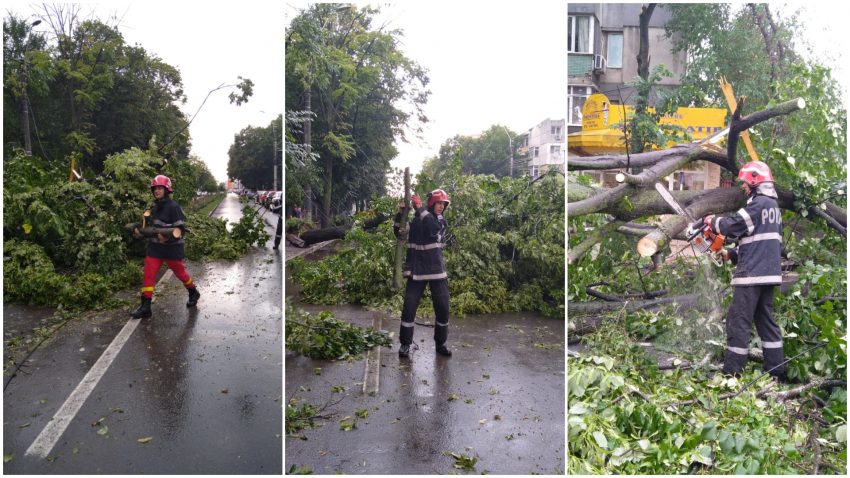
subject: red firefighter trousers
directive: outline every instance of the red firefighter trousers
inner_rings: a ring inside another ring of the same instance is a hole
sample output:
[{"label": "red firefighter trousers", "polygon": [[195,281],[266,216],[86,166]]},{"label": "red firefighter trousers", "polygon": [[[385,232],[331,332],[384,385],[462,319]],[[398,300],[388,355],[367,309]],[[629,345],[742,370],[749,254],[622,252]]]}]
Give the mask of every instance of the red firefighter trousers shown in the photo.
[{"label": "red firefighter trousers", "polygon": [[182,259],[164,259],[146,256],[144,262],[144,274],[142,292],[142,297],[151,298],[154,290],[156,275],[163,263],[164,263],[172,270],[174,274],[184,285],[188,289],[193,289],[195,286],[190,276],[186,271]]}]

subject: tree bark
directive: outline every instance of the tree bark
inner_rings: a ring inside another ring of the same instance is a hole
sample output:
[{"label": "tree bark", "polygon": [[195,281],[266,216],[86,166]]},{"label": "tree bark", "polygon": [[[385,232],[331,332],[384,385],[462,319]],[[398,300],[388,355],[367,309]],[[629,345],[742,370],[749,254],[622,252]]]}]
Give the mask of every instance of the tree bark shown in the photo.
[{"label": "tree bark", "polygon": [[627,312],[670,304],[677,304],[680,306],[693,306],[697,304],[698,300],[698,294],[687,294],[679,296],[647,300],[640,300],[620,302],[600,302],[596,301],[578,302],[568,302],[568,315],[577,317],[591,315],[597,315],[622,310]]},{"label": "tree bark", "polygon": [[[303,247],[333,239],[343,239],[348,230],[352,228],[351,224],[343,226],[336,226],[315,230],[307,231],[301,234],[300,238],[303,242]],[[364,230],[372,229],[389,219],[385,216],[380,215],[377,217],[366,221],[363,226]]]},{"label": "tree bark", "polygon": [[403,286],[403,264],[406,257],[406,234],[402,231],[406,231],[408,227],[407,221],[410,197],[410,168],[406,166],[404,176],[404,207],[399,222],[399,236],[397,240],[395,252],[394,275],[394,286],[396,290],[400,290]]},{"label": "tree bark", "polygon": [[[305,217],[306,220],[311,221],[313,217],[313,198],[311,185],[307,184],[305,191],[306,198]],[[311,135],[312,117],[308,117],[304,127],[304,143],[308,156],[312,151],[312,142]],[[311,90],[311,86],[308,85],[304,94],[304,109],[312,113]]]},{"label": "tree bark", "polygon": [[639,51],[637,57],[638,71],[638,75],[646,81],[649,76],[649,34],[648,30],[651,17],[656,6],[656,3],[650,3],[646,6],[642,7],[639,19],[639,32],[640,38]]},{"label": "tree bark", "polygon": [[331,223],[330,219],[331,215],[331,199],[333,176],[333,158],[328,154],[324,162],[324,185],[322,201],[322,205],[323,213],[321,219],[321,223],[323,227],[327,227]]}]

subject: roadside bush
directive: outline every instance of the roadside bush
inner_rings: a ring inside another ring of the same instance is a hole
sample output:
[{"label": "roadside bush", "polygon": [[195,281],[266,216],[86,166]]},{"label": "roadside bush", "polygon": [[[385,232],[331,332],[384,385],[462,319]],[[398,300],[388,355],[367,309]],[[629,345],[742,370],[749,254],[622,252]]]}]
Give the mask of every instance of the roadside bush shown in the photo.
[{"label": "roadside bush", "polygon": [[[136,287],[141,281],[141,263],[130,259],[143,257],[145,249],[144,241],[135,238],[123,228],[124,224],[139,221],[142,211],[150,208],[153,201],[149,185],[155,174],[168,174],[174,185],[173,198],[182,205],[187,206],[195,194],[197,166],[192,160],[166,162],[151,151],[132,148],[105,159],[102,176],[69,182],[66,166],[20,152],[4,160],[3,220],[4,240],[4,301],[16,301],[31,304],[82,308],[94,306],[108,297],[110,292],[128,287]],[[234,226],[234,233],[228,233],[224,222],[201,214],[187,213],[187,257],[193,260],[209,258],[237,259],[253,244],[261,245],[269,238],[253,210],[247,210],[244,219]]]},{"label": "roadside bush", "polygon": [[16,301],[36,305],[48,305],[56,302],[60,295],[65,278],[55,272],[55,268],[42,247],[31,242],[12,239],[4,241],[3,277],[4,275],[3,292],[4,302]]}]

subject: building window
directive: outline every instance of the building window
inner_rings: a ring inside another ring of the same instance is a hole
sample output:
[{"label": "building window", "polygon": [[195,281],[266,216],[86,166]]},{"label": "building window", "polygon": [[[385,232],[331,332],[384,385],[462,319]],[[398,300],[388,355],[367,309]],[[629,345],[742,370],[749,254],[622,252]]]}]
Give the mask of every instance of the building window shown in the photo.
[{"label": "building window", "polygon": [[551,126],[551,134],[554,135],[560,135],[561,131],[561,127],[559,126]]},{"label": "building window", "polygon": [[581,110],[587,99],[592,93],[592,88],[583,86],[568,86],[568,100],[569,116],[568,125],[581,126],[582,122],[582,115]]},{"label": "building window", "polygon": [[540,171],[538,166],[532,165],[531,168],[531,178],[533,179],[537,179],[539,175]]},{"label": "building window", "polygon": [[593,17],[588,15],[570,15],[568,18],[568,52],[577,53],[593,53]]},{"label": "building window", "polygon": [[623,33],[609,33],[607,36],[607,68],[622,68],[623,46]]},{"label": "building window", "polygon": [[559,155],[561,150],[561,146],[559,145],[550,145],[550,155],[552,156]]}]

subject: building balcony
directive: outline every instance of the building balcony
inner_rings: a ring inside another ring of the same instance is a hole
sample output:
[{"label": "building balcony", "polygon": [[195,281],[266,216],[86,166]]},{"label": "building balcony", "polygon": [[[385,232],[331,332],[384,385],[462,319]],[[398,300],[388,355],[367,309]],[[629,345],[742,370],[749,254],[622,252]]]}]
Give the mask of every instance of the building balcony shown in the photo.
[{"label": "building balcony", "polygon": [[575,76],[579,76],[583,77],[592,75],[594,64],[594,54],[570,53],[568,55],[568,76],[572,77]]}]

